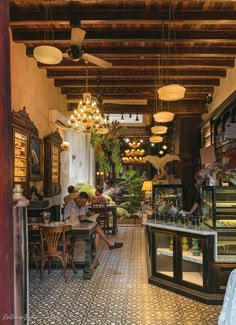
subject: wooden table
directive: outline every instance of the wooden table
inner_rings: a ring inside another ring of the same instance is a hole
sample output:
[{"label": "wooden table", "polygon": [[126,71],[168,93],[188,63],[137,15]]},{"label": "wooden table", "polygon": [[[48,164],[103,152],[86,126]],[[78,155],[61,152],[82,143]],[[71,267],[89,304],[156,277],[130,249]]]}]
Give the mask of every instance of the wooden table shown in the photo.
[{"label": "wooden table", "polygon": [[71,229],[68,233],[70,236],[75,238],[75,240],[80,240],[85,241],[86,244],[85,249],[85,258],[83,262],[75,262],[75,265],[83,268],[83,278],[86,279],[91,279],[93,271],[98,265],[98,260],[96,254],[95,238],[96,232],[96,223],[84,222],[85,223],[80,223],[80,225],[72,226],[72,231]]},{"label": "wooden table", "polygon": [[[113,218],[112,227],[110,228],[112,232],[113,235],[117,234],[118,230],[118,217],[117,210],[118,206],[116,205],[106,205],[106,211],[108,212],[112,212]],[[94,207],[92,205],[88,205],[88,208],[91,209]]]},{"label": "wooden table", "polygon": [[[96,253],[95,239],[96,231],[96,227],[97,223],[93,222],[85,222],[78,225],[72,225],[72,229],[67,232],[69,236],[79,240],[85,241],[86,245],[85,246],[85,257],[84,261],[75,262],[75,266],[83,268],[83,279],[91,279],[93,271],[98,265],[98,261]],[[39,225],[42,224],[34,223],[36,224],[31,224],[30,237],[39,236]],[[50,223],[57,225],[60,223]],[[70,226],[69,224],[66,225]]]}]

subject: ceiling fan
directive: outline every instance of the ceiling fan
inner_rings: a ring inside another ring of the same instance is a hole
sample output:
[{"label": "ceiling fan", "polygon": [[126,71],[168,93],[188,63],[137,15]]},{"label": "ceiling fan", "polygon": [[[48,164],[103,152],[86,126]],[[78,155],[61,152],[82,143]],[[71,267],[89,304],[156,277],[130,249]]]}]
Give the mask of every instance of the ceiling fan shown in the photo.
[{"label": "ceiling fan", "polygon": [[71,25],[72,27],[71,30],[71,43],[70,48],[66,49],[66,53],[63,53],[63,57],[66,58],[70,59],[73,61],[78,61],[82,59],[87,62],[93,63],[94,64],[103,68],[111,68],[112,64],[112,63],[109,62],[90,54],[83,51],[82,46],[86,33],[87,32],[79,27]]}]

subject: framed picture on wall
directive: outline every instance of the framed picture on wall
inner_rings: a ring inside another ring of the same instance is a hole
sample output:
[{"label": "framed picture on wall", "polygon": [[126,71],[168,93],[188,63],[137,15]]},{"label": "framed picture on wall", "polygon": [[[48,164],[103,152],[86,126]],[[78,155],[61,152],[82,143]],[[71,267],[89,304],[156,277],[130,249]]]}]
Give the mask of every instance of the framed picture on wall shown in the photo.
[{"label": "framed picture on wall", "polygon": [[35,136],[31,136],[30,151],[30,180],[41,180],[42,178],[42,140]]}]

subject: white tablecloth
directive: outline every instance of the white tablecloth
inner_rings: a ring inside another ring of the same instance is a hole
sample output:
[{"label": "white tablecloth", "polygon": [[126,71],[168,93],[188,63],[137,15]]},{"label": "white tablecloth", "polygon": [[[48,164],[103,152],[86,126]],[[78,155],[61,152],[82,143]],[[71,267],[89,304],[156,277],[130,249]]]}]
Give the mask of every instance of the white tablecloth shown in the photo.
[{"label": "white tablecloth", "polygon": [[224,301],[221,313],[219,317],[218,324],[219,325],[235,325],[236,323],[236,269],[234,269],[231,273],[229,277],[225,294]]}]

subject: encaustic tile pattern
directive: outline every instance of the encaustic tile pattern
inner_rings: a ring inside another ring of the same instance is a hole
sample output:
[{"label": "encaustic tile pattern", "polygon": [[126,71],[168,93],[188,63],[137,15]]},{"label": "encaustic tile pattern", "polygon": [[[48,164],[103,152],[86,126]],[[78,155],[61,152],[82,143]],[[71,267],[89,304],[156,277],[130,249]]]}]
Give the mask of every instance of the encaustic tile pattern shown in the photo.
[{"label": "encaustic tile pattern", "polygon": [[[68,267],[68,283],[64,282],[62,269],[53,269],[49,275],[45,269],[44,280],[40,283],[38,273],[31,268],[30,273],[30,325],[70,324],[81,325],[156,325],[216,325],[221,310],[221,306],[206,305],[149,284],[147,279],[144,232],[142,227],[120,227],[118,233],[114,239],[125,243],[121,249],[110,251],[105,244],[101,242],[98,249],[99,265],[94,272],[91,280],[84,280],[80,268],[75,275],[72,270]],[[80,256],[82,242],[76,248],[76,254]]]}]

